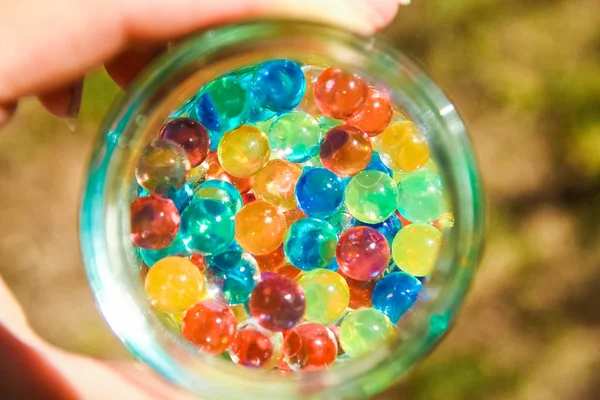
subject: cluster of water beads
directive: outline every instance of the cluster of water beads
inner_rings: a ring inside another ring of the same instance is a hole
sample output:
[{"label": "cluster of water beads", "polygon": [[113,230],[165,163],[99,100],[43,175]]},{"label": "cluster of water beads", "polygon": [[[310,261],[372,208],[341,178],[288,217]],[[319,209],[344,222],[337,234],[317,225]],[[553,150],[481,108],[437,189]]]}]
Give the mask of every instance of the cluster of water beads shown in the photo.
[{"label": "cluster of water beads", "polygon": [[290,60],[271,60],[259,65],[246,67],[210,81],[157,132],[157,137],[140,155],[136,172],[139,197],[131,204],[131,239],[138,248],[145,272],[145,286],[150,305],[175,320],[184,338],[208,355],[226,353],[232,362],[247,367],[301,372],[326,368],[340,358],[359,357],[398,335],[396,324],[412,309],[422,290],[424,278],[432,272],[444,228],[451,225],[452,218],[445,199],[443,183],[429,157],[428,143],[415,124],[400,116],[383,89],[369,86],[362,78],[341,69],[298,64]]}]

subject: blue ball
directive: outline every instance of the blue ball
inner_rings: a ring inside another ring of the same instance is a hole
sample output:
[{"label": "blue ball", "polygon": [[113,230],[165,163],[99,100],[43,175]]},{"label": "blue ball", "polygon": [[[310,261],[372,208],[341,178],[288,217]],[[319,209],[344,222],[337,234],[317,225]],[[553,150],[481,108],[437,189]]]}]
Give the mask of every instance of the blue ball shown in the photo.
[{"label": "blue ball", "polygon": [[385,236],[391,248],[393,240],[402,227],[402,223],[398,216],[395,213],[387,219],[382,222],[375,224],[371,224],[365,223],[355,219],[352,220],[351,225],[354,226],[366,226],[371,227],[375,229]]},{"label": "blue ball", "polygon": [[194,190],[194,199],[210,199],[222,202],[224,204],[229,207],[234,216],[243,206],[243,200],[241,195],[237,188],[230,183],[222,180],[209,180],[202,183]]},{"label": "blue ball", "polygon": [[250,96],[245,88],[242,86],[237,77],[229,75],[214,80],[204,86],[199,92],[192,106],[189,111],[190,117],[199,121],[209,131],[211,142],[211,150],[214,142],[218,143],[219,136],[242,125],[246,120],[249,114],[251,106]]},{"label": "blue ball", "polygon": [[217,254],[213,254],[212,256],[207,256],[207,262],[210,267],[225,270],[231,269],[238,265],[241,260],[244,253],[242,249],[237,242],[233,242],[227,249]]},{"label": "blue ball", "polygon": [[246,122],[248,123],[252,123],[265,121],[277,115],[275,111],[270,110],[260,105],[255,98],[253,93],[250,91],[253,79],[256,71],[253,67],[243,68],[243,69],[239,71],[239,80],[241,84],[245,89],[249,91],[250,95],[251,105],[250,112]]},{"label": "blue ball", "polygon": [[371,159],[369,163],[365,169],[363,170],[374,170],[383,172],[391,177],[393,177],[393,171],[389,168],[382,162],[378,152],[374,151],[373,150]]},{"label": "blue ball", "polygon": [[252,81],[251,92],[258,105],[273,111],[281,112],[291,110],[297,106],[303,98],[306,87],[305,77],[299,65],[291,60],[280,59],[265,62],[259,66],[255,73]]},{"label": "blue ball", "polygon": [[319,268],[327,268],[334,258],[337,241],[337,235],[335,229],[328,223],[324,221],[312,218],[303,218],[291,225],[284,239],[284,252],[290,263],[297,268],[301,270],[308,271]]},{"label": "blue ball", "polygon": [[223,251],[228,248],[234,239],[235,227],[234,216],[231,210],[225,203],[216,200],[203,198],[194,200],[186,209],[181,216],[181,220],[180,231],[183,239],[187,244],[190,249],[209,255],[216,254]]},{"label": "blue ball", "polygon": [[210,267],[205,270],[205,276],[209,295],[214,299],[218,301],[224,301],[230,305],[243,304],[248,300],[254,288],[260,280],[260,272],[257,263],[253,257],[244,252],[242,256],[236,264],[226,269]]},{"label": "blue ball", "polygon": [[148,267],[152,267],[155,263],[163,258],[171,256],[178,256],[185,257],[189,256],[193,253],[187,246],[185,242],[182,238],[180,234],[178,234],[170,245],[164,248],[155,250],[139,249],[139,254],[143,261]]},{"label": "blue ball", "polygon": [[[193,197],[194,189],[190,183],[186,183],[186,184],[176,191],[172,186],[169,190],[168,198],[171,199],[179,212],[182,213],[191,201]],[[138,187],[138,197],[150,196],[150,193],[142,187]]]},{"label": "blue ball", "polygon": [[393,324],[397,323],[400,319],[413,305],[417,299],[422,288],[422,284],[418,279],[411,275],[404,272],[394,272],[387,275],[379,281],[377,283],[373,291],[372,298],[372,306],[387,316]]},{"label": "blue ball", "polygon": [[319,218],[324,218],[330,216],[340,209],[343,203],[345,186],[342,179],[330,171],[324,168],[305,168],[302,175],[298,181],[296,186],[295,193],[300,209],[310,217]]}]

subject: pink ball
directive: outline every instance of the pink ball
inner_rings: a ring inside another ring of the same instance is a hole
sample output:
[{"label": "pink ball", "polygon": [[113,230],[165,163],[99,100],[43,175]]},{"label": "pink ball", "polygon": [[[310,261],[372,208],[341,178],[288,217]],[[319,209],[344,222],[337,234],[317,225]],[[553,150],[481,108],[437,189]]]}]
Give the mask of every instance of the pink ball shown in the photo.
[{"label": "pink ball", "polygon": [[353,279],[361,281],[367,281],[376,277],[387,268],[390,258],[390,248],[386,238],[374,228],[364,226],[360,226],[349,229],[342,234],[339,239],[336,250],[336,259],[340,269],[345,275]]}]

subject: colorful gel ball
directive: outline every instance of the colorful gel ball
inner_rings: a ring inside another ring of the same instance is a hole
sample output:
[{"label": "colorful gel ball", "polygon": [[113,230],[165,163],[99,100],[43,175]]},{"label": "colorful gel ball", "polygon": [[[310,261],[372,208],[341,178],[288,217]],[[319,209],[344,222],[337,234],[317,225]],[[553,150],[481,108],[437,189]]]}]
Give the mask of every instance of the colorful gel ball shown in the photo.
[{"label": "colorful gel ball", "polygon": [[228,351],[232,361],[236,364],[251,368],[263,369],[267,370],[272,368],[279,363],[282,357],[283,347],[283,335],[279,332],[271,332],[259,326],[252,321],[247,321],[239,324],[237,328],[237,333]]},{"label": "colorful gel ball", "polygon": [[284,240],[284,251],[290,263],[297,268],[305,271],[309,271],[318,268],[324,268],[331,262],[335,255],[335,248],[337,240],[337,235],[333,227],[328,223],[324,221],[312,218],[303,218],[294,223],[289,229]]},{"label": "colorful gel ball", "polygon": [[249,299],[252,292],[260,280],[260,272],[255,260],[251,255],[244,253],[236,265],[226,269],[214,268],[209,268],[205,271],[207,288],[209,294],[213,299],[225,302],[230,305],[243,304]]},{"label": "colorful gel ball", "polygon": [[205,292],[204,276],[193,263],[186,258],[182,257],[167,257],[155,263],[148,272],[145,279],[145,288],[149,301],[154,308],[169,313],[179,313],[185,311],[204,298]]},{"label": "colorful gel ball", "polygon": [[[182,213],[190,202],[193,197],[194,190],[192,185],[189,181],[180,188],[181,189],[175,190],[171,188],[167,196],[167,198],[171,199],[175,205],[180,214]],[[138,197],[143,197],[148,196],[151,194],[145,189],[139,186],[138,193]]]},{"label": "colorful gel ball", "polygon": [[329,130],[323,139],[320,148],[319,153],[323,166],[337,175],[341,177],[351,177],[365,169],[371,160],[372,150],[369,139],[357,128],[347,125],[342,125]]},{"label": "colorful gel ball", "polygon": [[252,187],[252,177],[235,177],[224,170],[219,161],[217,151],[211,151],[208,156],[207,159],[203,165],[206,165],[206,180],[222,180],[231,183],[242,195],[250,191]]},{"label": "colorful gel ball", "polygon": [[156,140],[147,146],[143,151],[138,161],[135,173],[138,184],[150,193],[167,197],[171,191],[180,189],[186,182],[191,167],[187,156],[184,150],[180,146],[173,142],[164,140]]},{"label": "colorful gel ball", "polygon": [[218,157],[220,164],[224,170],[235,177],[242,178],[252,176],[262,169],[269,160],[270,154],[269,142],[266,135],[259,129],[253,126],[248,125],[244,125],[236,129],[225,133],[218,146]]},{"label": "colorful gel ball", "polygon": [[372,296],[374,288],[377,282],[377,278],[371,280],[365,281],[356,280],[349,277],[343,274],[343,272],[339,274],[342,275],[346,281],[349,287],[350,299],[348,308],[356,310],[362,308],[368,308],[372,307]]},{"label": "colorful gel ball", "polygon": [[378,281],[373,291],[372,300],[373,308],[377,309],[387,316],[392,323],[396,324],[400,319],[415,303],[422,288],[422,284],[416,277],[404,272],[394,272],[387,275]]},{"label": "colorful gel ball", "polygon": [[371,308],[364,308],[359,310],[353,311],[345,316],[340,326],[340,343],[347,355],[351,357],[359,357],[372,352],[379,348],[386,342],[394,339],[397,335],[395,327],[386,315],[375,309]]},{"label": "colorful gel ball", "polygon": [[177,118],[166,123],[161,130],[159,137],[164,140],[169,140],[177,144],[183,148],[186,153],[192,168],[201,164],[206,158],[210,149],[210,140],[208,132],[201,124],[194,120],[187,118]]},{"label": "colorful gel ball", "polygon": [[207,261],[210,267],[225,270],[231,269],[236,267],[241,261],[244,253],[242,248],[234,241],[234,242],[230,244],[228,248],[221,252],[216,253],[207,257]]},{"label": "colorful gel ball", "polygon": [[394,262],[401,270],[414,276],[420,277],[430,275],[433,270],[437,259],[442,238],[442,233],[437,229],[428,224],[417,224],[413,223],[401,229],[394,239],[392,246],[392,253]]},{"label": "colorful gel ball", "polygon": [[130,238],[135,245],[143,249],[152,250],[157,250],[166,248],[173,242],[178,233],[180,227],[181,219],[178,211],[172,200],[153,196],[136,198],[130,207]]},{"label": "colorful gel ball", "polygon": [[370,170],[371,171],[364,171],[355,176],[346,187],[345,196],[345,203],[348,210],[353,217],[362,222],[373,224],[383,222],[396,212],[397,204],[398,190],[394,181],[386,174],[382,172]]},{"label": "colorful gel ball", "polygon": [[314,85],[314,94],[316,102],[323,113],[335,119],[343,119],[351,117],[366,101],[368,93],[368,86],[361,78],[355,75],[338,68],[331,67],[322,72]]},{"label": "colorful gel ball", "polygon": [[190,249],[206,254],[213,254],[218,253],[226,249],[233,242],[235,230],[234,216],[230,208],[225,204],[216,200],[203,198],[195,200],[187,207],[182,216],[181,231],[183,237]]},{"label": "colorful gel ball", "polygon": [[[251,104],[249,94],[236,77],[232,76],[225,76],[214,80],[203,87],[198,94],[194,105],[190,111],[191,117],[199,121],[206,128],[210,131],[216,133],[223,133],[237,128],[243,124],[249,116]],[[211,138],[211,142],[217,142],[220,135],[215,135],[215,137]]]},{"label": "colorful gel ball", "polygon": [[369,88],[367,96],[365,101],[351,117],[346,120],[346,123],[359,128],[369,136],[375,136],[381,133],[388,126],[392,119],[393,113],[392,105],[390,99],[385,93],[373,88]]},{"label": "colorful gel ball", "polygon": [[373,151],[371,159],[365,170],[371,170],[380,171],[385,173],[391,177],[393,177],[393,171],[386,166],[381,160],[379,153],[377,151]]},{"label": "colorful gel ball", "polygon": [[304,172],[298,181],[295,195],[300,209],[310,217],[319,218],[324,218],[330,216],[340,209],[343,203],[345,186],[342,179],[330,171],[324,168],[313,168]]},{"label": "colorful gel ball", "polygon": [[235,236],[236,240],[244,250],[254,255],[263,255],[268,254],[276,250],[283,242],[288,227],[284,216],[276,206],[270,203],[260,200],[256,200],[243,207],[235,217],[235,225],[236,223]]},{"label": "colorful gel ball", "polygon": [[300,111],[283,114],[274,121],[270,127],[268,136],[270,145],[277,156],[288,161],[298,163],[307,161],[313,157],[318,153],[320,144],[323,134],[318,122],[315,118],[308,114]]},{"label": "colorful gel ball", "polygon": [[308,272],[303,273],[296,278],[297,281],[304,291],[306,300],[306,305],[305,320],[322,324],[332,323],[341,318],[348,306],[350,297],[348,285],[341,275],[328,269],[323,269],[319,268]]},{"label": "colorful gel ball", "polygon": [[274,159],[267,163],[265,167],[255,175],[253,188],[254,194],[260,199],[271,203],[283,210],[288,210],[296,208],[295,189],[298,181],[302,174],[301,170],[297,165],[282,160]]},{"label": "colorful gel ball", "polygon": [[179,256],[186,257],[191,255],[192,251],[190,250],[182,239],[181,234],[177,234],[174,239],[170,245],[164,248],[155,250],[141,248],[139,251],[140,256],[142,260],[148,267],[152,267],[155,263],[164,258],[170,256]]},{"label": "colorful gel ball", "polygon": [[301,102],[298,106],[298,109],[302,111],[315,117],[315,118],[321,116],[322,113],[317,104],[314,93],[314,89],[316,82],[318,78],[325,68],[317,66],[306,65],[301,68],[303,72],[305,79],[306,84],[306,88],[304,96]]},{"label": "colorful gel ball", "polygon": [[252,82],[257,68],[253,66],[249,67],[243,68],[235,73],[238,77],[243,88],[250,92],[251,100],[251,107],[249,115],[246,122],[251,123],[263,122],[277,115],[276,112],[261,106],[255,99],[251,90],[252,88]]},{"label": "colorful gel ball", "polygon": [[365,281],[371,280],[381,274],[388,266],[390,258],[390,247],[385,237],[375,229],[364,226],[349,229],[341,235],[336,250],[336,259],[340,269],[346,276],[356,280]]},{"label": "colorful gel ball", "polygon": [[268,109],[275,111],[282,112],[291,110],[299,104],[303,97],[305,92],[306,84],[303,72],[298,64],[290,60],[281,59],[268,61],[259,65],[254,75],[251,86],[251,92],[257,104]]},{"label": "colorful gel ball", "polygon": [[306,307],[304,291],[300,285],[295,281],[284,276],[275,274],[261,281],[253,290],[249,303],[250,314],[258,324],[267,329],[273,331],[282,331],[290,329],[297,325],[303,318]]},{"label": "colorful gel ball", "polygon": [[355,220],[350,223],[354,226],[367,226],[375,229],[385,236],[391,249],[393,240],[402,227],[402,223],[399,218],[394,212],[389,218],[382,222],[375,224],[369,224],[356,220]]},{"label": "colorful gel ball", "polygon": [[291,369],[295,371],[315,371],[324,369],[330,366],[336,360],[338,353],[337,339],[331,329],[323,325],[316,323],[305,323],[296,327],[286,335],[284,342],[284,359]]},{"label": "colorful gel ball", "polygon": [[398,187],[398,195],[397,200],[399,214],[412,222],[427,223],[435,221],[445,210],[445,201],[442,181],[438,174],[427,171],[415,171],[410,173],[399,182]]},{"label": "colorful gel ball", "polygon": [[430,156],[429,145],[424,137],[419,131],[415,123],[408,121],[402,121],[391,124],[380,136],[379,151],[381,156],[382,162],[394,171],[400,171],[409,172],[421,168],[428,160]]},{"label": "colorful gel ball", "polygon": [[182,322],[182,335],[189,341],[198,347],[204,353],[217,355],[226,350],[232,343],[236,333],[237,321],[235,316],[230,308],[225,305],[213,300],[205,300],[195,305],[186,311],[185,315]]},{"label": "colorful gel ball", "polygon": [[243,206],[243,202],[242,197],[238,190],[231,183],[220,180],[212,180],[201,183],[194,192],[194,199],[211,199],[225,204],[231,211],[234,216]]}]

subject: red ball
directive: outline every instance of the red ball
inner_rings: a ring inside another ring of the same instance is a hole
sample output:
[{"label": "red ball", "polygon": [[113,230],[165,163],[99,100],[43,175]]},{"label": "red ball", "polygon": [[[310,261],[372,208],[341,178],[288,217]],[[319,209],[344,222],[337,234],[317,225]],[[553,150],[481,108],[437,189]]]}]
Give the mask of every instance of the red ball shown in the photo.
[{"label": "red ball", "polygon": [[373,291],[379,277],[366,281],[355,280],[341,273],[348,285],[350,294],[350,299],[348,307],[355,310],[362,308],[368,308],[372,307],[372,297]]},{"label": "red ball", "polygon": [[289,366],[294,370],[313,371],[323,369],[329,366],[335,361],[338,352],[337,343],[334,333],[328,328],[322,325],[315,323],[306,323],[296,327],[286,336],[284,344],[284,356]]},{"label": "red ball", "polygon": [[340,327],[336,325],[332,324],[328,324],[327,327],[334,335],[335,336],[337,345],[338,351],[337,355],[340,356],[344,354],[345,354],[345,352],[341,346],[339,337],[340,331]]},{"label": "red ball", "polygon": [[180,224],[180,215],[175,205],[172,200],[153,196],[139,197],[131,204],[130,211],[130,227],[131,229],[130,238],[135,245],[143,249],[154,250],[165,248],[172,243],[178,232]]},{"label": "red ball", "polygon": [[269,330],[277,332],[287,330],[292,328],[299,323],[304,315],[306,304],[304,292],[300,285],[294,281],[284,276],[278,275],[271,275],[262,280],[254,289],[250,298],[249,304],[250,314],[256,321],[260,325]]},{"label": "red ball", "polygon": [[203,352],[210,354],[220,354],[230,346],[234,339],[236,332],[237,321],[234,314],[227,306],[212,300],[205,300],[189,309],[185,314],[182,324],[182,334],[187,340],[200,347]]},{"label": "red ball", "polygon": [[257,329],[250,328],[246,328],[238,331],[229,350],[230,356],[233,362],[240,365],[256,368],[261,368],[269,363],[274,354],[274,346],[271,340],[267,334],[262,332]]},{"label": "red ball", "polygon": [[364,81],[359,77],[355,75],[337,68],[331,67],[322,72],[314,86],[314,96],[317,104],[321,111],[332,118],[339,119],[344,119],[353,115],[363,104],[367,97],[368,91],[368,87]]},{"label": "red ball", "polygon": [[207,157],[210,150],[210,138],[206,129],[197,121],[187,118],[177,118],[165,124],[160,133],[160,138],[174,142],[182,147],[185,151],[192,167],[200,165]]},{"label": "red ball", "polygon": [[360,107],[356,113],[346,120],[346,123],[361,129],[369,136],[373,137],[384,131],[391,121],[393,116],[393,110],[391,102],[388,96],[370,87],[365,103]]},{"label": "red ball", "polygon": [[376,277],[380,274],[387,268],[390,258],[390,248],[385,236],[372,227],[360,226],[349,229],[342,234],[339,239],[336,250],[336,258],[341,272],[348,277],[361,281],[367,281]]}]

